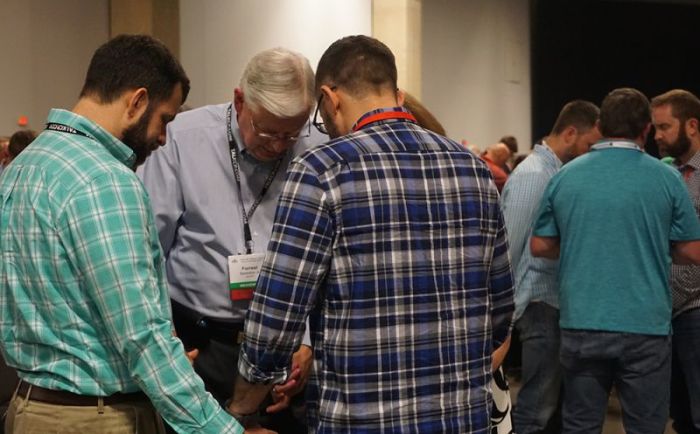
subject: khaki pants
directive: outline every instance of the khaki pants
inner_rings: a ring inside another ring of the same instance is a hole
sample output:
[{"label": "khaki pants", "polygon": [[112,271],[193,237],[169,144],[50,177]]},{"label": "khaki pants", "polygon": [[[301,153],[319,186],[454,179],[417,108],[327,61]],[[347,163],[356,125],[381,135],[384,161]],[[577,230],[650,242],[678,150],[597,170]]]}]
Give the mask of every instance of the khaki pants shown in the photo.
[{"label": "khaki pants", "polygon": [[10,403],[5,424],[5,434],[161,434],[165,433],[161,420],[150,402],[139,402],[120,404],[109,406],[68,406],[48,404],[15,396]]}]

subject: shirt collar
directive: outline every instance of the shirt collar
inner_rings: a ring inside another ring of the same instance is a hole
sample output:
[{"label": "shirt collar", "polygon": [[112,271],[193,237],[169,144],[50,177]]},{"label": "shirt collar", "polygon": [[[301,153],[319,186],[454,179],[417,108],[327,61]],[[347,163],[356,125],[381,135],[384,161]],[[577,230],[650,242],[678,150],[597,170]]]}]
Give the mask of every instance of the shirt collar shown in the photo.
[{"label": "shirt collar", "polygon": [[51,109],[48,116],[48,122],[60,123],[76,129],[94,138],[96,142],[103,146],[119,161],[129,167],[133,169],[136,159],[134,151],[99,125],[87,118],[67,110],[59,109]]},{"label": "shirt collar", "polygon": [[700,169],[700,151],[697,151],[686,164],[682,165],[677,165],[678,169],[682,171],[686,166],[692,167],[695,170]]},{"label": "shirt collar", "polygon": [[[361,116],[355,123],[352,128],[353,132],[357,126],[362,124],[364,120],[372,116],[382,113],[389,113],[393,112],[404,113],[410,115],[410,111],[402,107],[396,106],[398,107],[389,107],[376,109],[368,112]],[[399,120],[416,123],[409,119],[405,119],[398,117],[390,117],[388,118],[382,119],[370,122],[364,125],[362,125],[360,129],[363,129],[371,125],[376,125],[394,122]]]},{"label": "shirt collar", "polygon": [[547,144],[545,140],[541,140],[541,144],[536,144],[533,150],[533,152],[541,156],[548,164],[557,169],[561,168],[563,164],[562,162],[554,152]]}]

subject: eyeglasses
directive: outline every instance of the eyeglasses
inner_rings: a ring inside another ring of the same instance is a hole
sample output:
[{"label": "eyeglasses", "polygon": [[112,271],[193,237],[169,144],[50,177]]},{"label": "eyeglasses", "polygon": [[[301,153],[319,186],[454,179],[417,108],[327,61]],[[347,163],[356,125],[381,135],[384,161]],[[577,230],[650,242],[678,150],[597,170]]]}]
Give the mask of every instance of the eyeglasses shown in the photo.
[{"label": "eyeglasses", "polygon": [[253,131],[258,137],[269,141],[278,140],[288,142],[295,142],[301,138],[305,138],[310,136],[310,125],[307,121],[307,130],[306,134],[301,134],[301,132],[295,135],[277,134],[268,133],[260,130],[255,124],[251,116],[250,121]]},{"label": "eyeglasses", "polygon": [[[324,95],[322,92],[318,100],[312,123],[317,130],[323,134],[328,135],[328,131],[323,120],[319,121],[319,112],[320,106]],[[333,91],[337,90],[337,86],[333,86],[329,88]]]}]

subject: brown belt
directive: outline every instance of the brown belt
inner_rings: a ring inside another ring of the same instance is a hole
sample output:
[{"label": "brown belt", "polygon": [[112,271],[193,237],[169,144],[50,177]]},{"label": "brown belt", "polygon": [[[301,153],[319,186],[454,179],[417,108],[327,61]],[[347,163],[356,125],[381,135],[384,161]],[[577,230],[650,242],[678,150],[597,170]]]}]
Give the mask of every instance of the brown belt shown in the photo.
[{"label": "brown belt", "polygon": [[[81,395],[65,391],[53,390],[33,385],[31,385],[31,391],[27,399],[55,405],[78,406],[98,406],[98,401],[99,397],[95,396]],[[109,396],[103,397],[103,405],[110,405],[149,400],[143,392],[125,393],[116,393]],[[30,387],[29,383],[22,381],[18,387],[17,396],[26,398]]]}]

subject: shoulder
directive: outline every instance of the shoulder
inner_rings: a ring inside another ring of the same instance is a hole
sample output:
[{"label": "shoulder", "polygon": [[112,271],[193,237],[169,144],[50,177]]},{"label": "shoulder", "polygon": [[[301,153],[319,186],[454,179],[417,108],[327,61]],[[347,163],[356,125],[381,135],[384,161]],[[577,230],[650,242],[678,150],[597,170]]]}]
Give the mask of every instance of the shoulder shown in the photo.
[{"label": "shoulder", "polygon": [[226,125],[227,110],[230,104],[226,103],[223,104],[209,105],[186,111],[178,114],[173,121],[168,124],[168,134],[181,134],[189,132],[195,132],[210,129],[216,127],[224,129]]}]

